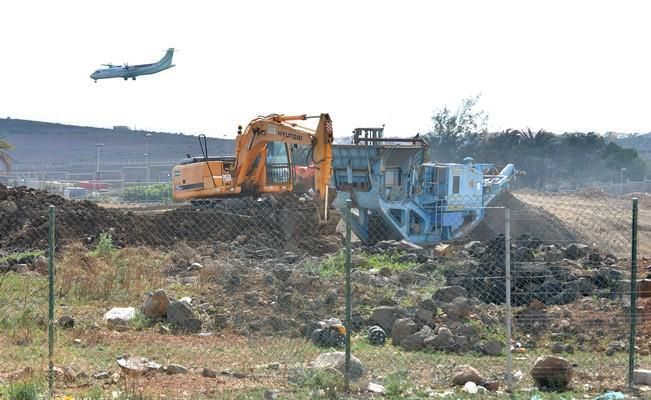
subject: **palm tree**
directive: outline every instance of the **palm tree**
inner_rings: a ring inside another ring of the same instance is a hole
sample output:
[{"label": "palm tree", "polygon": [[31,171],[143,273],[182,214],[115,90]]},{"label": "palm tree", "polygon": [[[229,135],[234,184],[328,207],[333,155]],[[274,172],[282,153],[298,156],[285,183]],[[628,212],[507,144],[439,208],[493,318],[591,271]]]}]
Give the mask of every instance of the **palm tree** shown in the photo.
[{"label": "palm tree", "polygon": [[8,153],[7,151],[13,149],[13,146],[1,138],[0,139],[0,164],[2,164],[7,172],[10,170],[11,164],[11,158]]}]

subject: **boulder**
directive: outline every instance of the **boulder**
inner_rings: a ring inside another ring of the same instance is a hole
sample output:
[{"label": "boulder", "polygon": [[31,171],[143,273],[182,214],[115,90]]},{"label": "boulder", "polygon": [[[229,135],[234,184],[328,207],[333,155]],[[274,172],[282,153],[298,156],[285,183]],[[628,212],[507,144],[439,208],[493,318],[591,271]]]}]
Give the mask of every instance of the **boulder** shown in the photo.
[{"label": "boulder", "polygon": [[544,261],[548,263],[550,263],[559,262],[563,260],[564,255],[563,251],[559,249],[554,246],[550,246],[549,248],[545,249],[544,254]]},{"label": "boulder", "polygon": [[462,365],[455,369],[454,373],[454,377],[452,379],[452,384],[456,386],[464,386],[468,382],[472,382],[478,385],[482,385],[484,382],[484,378],[480,374],[478,370],[468,365]]},{"label": "boulder", "polygon": [[164,369],[165,372],[170,375],[181,374],[185,374],[189,373],[189,369],[185,367],[178,364],[168,364]]},{"label": "boulder", "polygon": [[390,334],[393,326],[396,320],[404,316],[406,312],[401,307],[393,306],[381,306],[374,309],[372,315],[372,319],[374,323],[378,325],[386,332]]},{"label": "boulder", "polygon": [[442,309],[444,313],[448,315],[449,318],[456,320],[466,317],[472,312],[472,305],[469,299],[464,297],[457,297],[450,302],[442,304]]},{"label": "boulder", "polygon": [[498,356],[502,354],[502,351],[504,347],[503,343],[497,340],[487,340],[482,346],[482,352],[487,355],[492,356]]},{"label": "boulder", "polygon": [[146,373],[155,371],[159,371],[161,367],[160,365],[143,357],[131,356],[122,356],[117,359],[118,366],[127,374],[130,375],[141,375]]},{"label": "boulder", "polygon": [[74,318],[72,316],[68,315],[64,315],[59,318],[57,322],[60,327],[65,329],[70,328],[74,328],[75,322]]},{"label": "boulder", "polygon": [[637,284],[638,292],[638,296],[641,298],[646,298],[651,297],[651,279],[643,279],[638,281],[638,286]]},{"label": "boulder", "polygon": [[519,262],[531,262],[535,260],[535,256],[533,250],[527,247],[518,247],[513,253],[513,257],[514,261]]},{"label": "boulder", "polygon": [[580,259],[586,257],[590,248],[588,245],[582,244],[572,243],[565,248],[564,254],[565,258],[569,259],[574,260]]},{"label": "boulder", "polygon": [[47,275],[48,273],[48,259],[44,256],[40,255],[42,256],[39,256],[33,261],[31,269],[35,272],[41,275]]},{"label": "boulder", "polygon": [[434,318],[435,314],[433,310],[428,309],[420,308],[416,310],[415,316],[415,320],[421,325],[426,325],[432,327],[433,327],[435,323]]},{"label": "boulder", "polygon": [[554,356],[546,356],[542,357],[539,357],[535,362],[533,367],[529,373],[538,386],[542,388],[554,390],[563,390],[568,386],[572,378],[573,372],[571,363],[565,358]]},{"label": "boulder", "polygon": [[399,272],[398,277],[397,276],[398,281],[401,285],[406,286],[414,284],[418,281],[418,275],[411,271],[407,270]]},{"label": "boulder", "polygon": [[[321,354],[320,354],[312,364],[312,368],[318,370],[327,370],[334,369],[344,375],[345,371],[345,352],[330,352]],[[351,355],[350,362],[350,380],[358,380],[364,373],[364,367],[361,361],[355,356]]]},{"label": "boulder", "polygon": [[104,314],[104,318],[109,325],[115,326],[119,325],[124,326],[128,325],[128,321],[135,317],[135,307],[115,307],[110,310]]},{"label": "boulder", "polygon": [[442,287],[437,290],[432,296],[432,300],[435,302],[442,302],[447,303],[458,297],[468,297],[468,294],[466,288],[459,286],[445,286],[447,287]]},{"label": "boulder", "polygon": [[163,289],[158,289],[146,298],[143,305],[143,312],[146,317],[151,318],[162,318],[167,314],[167,310],[170,304],[169,298]]},{"label": "boulder", "polygon": [[403,318],[395,321],[395,322],[391,330],[392,343],[397,346],[400,345],[402,339],[417,332],[418,331],[417,324],[411,319],[407,318]]},{"label": "boulder", "polygon": [[425,339],[432,335],[432,329],[425,325],[422,329],[414,334],[406,336],[400,341],[400,345],[404,350],[409,351],[415,351],[423,349],[425,346]]},{"label": "boulder", "polygon": [[167,321],[182,329],[192,332],[196,332],[201,330],[201,321],[196,318],[193,310],[190,304],[184,301],[171,302],[167,310]]},{"label": "boulder", "polygon": [[436,335],[428,337],[424,341],[425,346],[437,350],[446,351],[450,351],[454,349],[456,345],[455,337],[449,329],[448,327],[442,326],[438,330]]}]

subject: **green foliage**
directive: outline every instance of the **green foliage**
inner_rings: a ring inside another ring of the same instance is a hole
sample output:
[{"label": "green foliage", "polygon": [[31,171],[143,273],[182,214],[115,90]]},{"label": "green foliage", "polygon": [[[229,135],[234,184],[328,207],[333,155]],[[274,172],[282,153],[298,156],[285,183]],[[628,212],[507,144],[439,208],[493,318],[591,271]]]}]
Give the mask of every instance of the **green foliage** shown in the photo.
[{"label": "green foliage", "polygon": [[11,400],[37,400],[41,398],[39,395],[40,388],[39,385],[33,382],[27,382],[21,383],[11,384],[3,390],[0,390],[0,398]]},{"label": "green foliage", "polygon": [[172,192],[170,183],[158,183],[158,184],[143,186],[136,186],[125,188],[122,194],[122,200],[129,202],[167,202],[171,201]]},{"label": "green foliage", "polygon": [[514,163],[518,169],[527,173],[518,179],[519,185],[537,188],[542,188],[557,185],[561,183],[584,184],[591,181],[602,182],[614,181],[619,182],[622,167],[627,169],[626,178],[632,180],[641,180],[646,173],[647,165],[638,155],[637,150],[624,148],[602,136],[592,132],[586,133],[574,132],[557,135],[544,130],[534,131],[530,129],[514,130],[510,129],[500,132],[488,133],[486,129],[486,113],[476,110],[479,95],[464,100],[455,114],[446,107],[436,111],[432,117],[433,127],[425,136],[430,146],[430,160],[438,162],[459,162],[464,158],[470,156],[477,162],[490,162],[499,165]]},{"label": "green foliage", "polygon": [[13,149],[13,146],[1,138],[0,139],[0,163],[4,168],[7,172],[9,172],[11,167],[11,158],[8,153],[8,151]]},{"label": "green foliage", "polygon": [[342,275],[344,273],[345,263],[345,255],[343,251],[340,251],[334,255],[332,255],[327,258],[320,263],[312,262],[307,262],[305,265],[305,270],[317,273],[322,277],[325,278]]},{"label": "green foliage", "polygon": [[342,398],[344,392],[344,378],[342,374],[334,370],[320,370],[302,367],[298,367],[293,370],[290,380],[301,388],[311,390],[313,398],[326,399],[331,399],[333,400]]},{"label": "green foliage", "polygon": [[20,262],[22,260],[31,260],[37,257],[45,254],[45,252],[40,250],[36,250],[34,251],[30,251],[13,253],[2,257],[0,257],[0,263],[6,263],[12,261],[16,261]]},{"label": "green foliage", "polygon": [[393,253],[374,254],[366,256],[368,263],[368,267],[371,269],[380,269],[386,267],[394,271],[401,271],[413,268],[417,265],[416,263],[406,262],[402,262],[398,261],[400,254],[398,251]]},{"label": "green foliage", "polygon": [[99,257],[110,257],[114,251],[112,237],[109,232],[101,232],[99,235],[99,240],[97,245],[93,253],[94,256]]}]

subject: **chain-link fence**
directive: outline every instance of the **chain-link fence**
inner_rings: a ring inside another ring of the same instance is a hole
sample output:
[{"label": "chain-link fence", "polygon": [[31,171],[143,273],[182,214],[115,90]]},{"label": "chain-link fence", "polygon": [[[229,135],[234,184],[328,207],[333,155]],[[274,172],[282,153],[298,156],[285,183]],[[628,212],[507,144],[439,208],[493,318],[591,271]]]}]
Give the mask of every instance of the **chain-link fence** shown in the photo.
[{"label": "chain-link fence", "polygon": [[[2,394],[23,390],[47,392],[49,347],[52,343],[53,393],[78,398],[315,398],[342,398],[347,390],[354,397],[426,398],[451,392],[560,390],[590,395],[627,388],[632,353],[641,367],[648,359],[645,297],[631,308],[631,200],[594,193],[553,195],[522,191],[503,194],[486,207],[483,198],[465,202],[467,208],[436,206],[426,208],[428,215],[416,217],[360,211],[352,200],[350,254],[346,250],[346,208],[331,211],[326,223],[321,205],[306,197],[272,197],[216,202],[136,213],[102,208],[87,202],[70,202],[35,191],[8,188],[0,199],[0,383]],[[48,303],[48,259],[52,254],[55,268],[52,302]],[[636,347],[630,347],[631,318],[640,309]],[[640,255],[646,256],[651,246],[641,236]],[[55,324],[48,324],[48,304],[54,306]],[[346,369],[346,335],[352,357]],[[54,241],[47,240],[50,224],[54,224]],[[436,244],[426,234],[446,236]],[[645,229],[644,199],[639,227]],[[54,204],[54,218],[50,218],[48,204]],[[648,294],[640,281],[638,294]],[[647,258],[639,257],[642,271]],[[359,224],[366,216],[370,224]]]}]

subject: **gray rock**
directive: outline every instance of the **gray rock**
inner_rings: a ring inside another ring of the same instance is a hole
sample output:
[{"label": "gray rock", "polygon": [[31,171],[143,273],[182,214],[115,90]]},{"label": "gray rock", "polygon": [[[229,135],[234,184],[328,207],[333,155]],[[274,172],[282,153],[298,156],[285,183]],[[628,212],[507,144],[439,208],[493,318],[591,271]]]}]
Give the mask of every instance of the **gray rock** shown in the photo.
[{"label": "gray rock", "polygon": [[535,256],[533,250],[527,247],[520,247],[513,252],[513,255],[514,261],[519,262],[531,262],[535,260]]},{"label": "gray rock", "polygon": [[581,258],[586,257],[590,248],[588,245],[582,244],[573,243],[568,245],[564,253],[565,257],[572,260],[576,260]]},{"label": "gray rock", "polygon": [[[318,370],[326,370],[333,369],[340,372],[343,376],[345,372],[345,352],[330,352],[321,354],[320,354],[312,364],[312,368]],[[361,361],[353,355],[351,355],[350,362],[350,376],[351,380],[357,380],[364,374],[364,367]]]},{"label": "gray rock", "polygon": [[622,352],[626,351],[626,347],[624,343],[622,342],[616,341],[612,341],[614,342],[610,342],[607,348],[606,353],[607,356],[611,356],[615,354],[617,352]]},{"label": "gray rock", "polygon": [[418,262],[419,259],[417,254],[409,253],[402,255],[398,257],[396,261],[399,263],[414,263]]},{"label": "gray rock", "polygon": [[452,379],[452,384],[456,386],[463,386],[468,382],[472,382],[478,385],[483,385],[484,379],[481,375],[478,370],[470,366],[466,365],[462,365],[455,369],[454,373],[454,377]]},{"label": "gray rock", "polygon": [[432,296],[432,300],[435,302],[442,302],[447,303],[458,297],[468,297],[467,291],[464,287],[460,286],[445,286],[447,287],[442,287],[437,290]]},{"label": "gray rock", "polygon": [[573,372],[572,366],[570,362],[564,358],[553,356],[544,356],[537,359],[530,373],[531,376],[538,386],[545,389],[562,390],[568,386],[572,378]]},{"label": "gray rock", "polygon": [[207,368],[203,368],[202,372],[202,376],[205,377],[212,378],[216,378],[218,374],[217,371]]},{"label": "gray rock", "polygon": [[414,284],[418,281],[418,277],[415,273],[411,271],[406,270],[404,271],[399,272],[397,279],[400,284],[405,286]]},{"label": "gray rock", "polygon": [[14,201],[10,200],[2,200],[4,201],[0,201],[0,212],[3,212],[9,214],[16,212],[18,209],[18,207]]},{"label": "gray rock", "polygon": [[274,400],[278,399],[278,392],[272,389],[267,389],[263,394],[263,400]]},{"label": "gray rock", "polygon": [[99,370],[101,371],[97,371],[91,376],[95,379],[99,380],[108,379],[110,376],[109,372],[105,370]]},{"label": "gray rock", "polygon": [[124,326],[128,325],[128,321],[135,317],[135,307],[115,307],[104,314],[104,318],[110,326],[115,326],[120,325]]},{"label": "gray rock", "polygon": [[417,325],[412,319],[406,318],[396,320],[391,330],[392,343],[396,346],[400,345],[402,339],[419,331]]},{"label": "gray rock", "polygon": [[423,349],[425,346],[425,339],[432,336],[432,329],[425,325],[422,329],[414,334],[406,336],[400,341],[400,345],[404,350],[409,351],[417,351]]},{"label": "gray rock", "polygon": [[473,309],[472,304],[468,298],[462,297],[457,297],[450,302],[442,304],[442,309],[444,313],[448,315],[449,318],[456,320],[466,317],[471,313]]},{"label": "gray rock", "polygon": [[559,249],[554,246],[550,246],[549,248],[545,249],[544,256],[544,261],[548,263],[550,263],[559,262],[563,260],[564,255],[563,251]]},{"label": "gray rock", "polygon": [[479,336],[479,331],[474,325],[466,323],[461,325],[455,330],[455,334],[461,336],[465,336],[468,338],[474,338]]},{"label": "gray rock", "polygon": [[158,289],[146,298],[143,305],[143,312],[146,317],[151,318],[161,318],[165,316],[167,312],[170,302],[169,298],[163,289]]},{"label": "gray rock", "polygon": [[60,327],[65,329],[70,328],[74,328],[75,322],[74,318],[72,316],[68,315],[62,315],[58,320],[58,324]]},{"label": "gray rock", "polygon": [[389,334],[391,333],[391,330],[396,320],[402,317],[406,314],[404,310],[400,307],[396,306],[381,306],[373,309],[372,319],[375,323],[380,326],[383,330]]},{"label": "gray rock", "polygon": [[454,349],[456,345],[455,338],[451,331],[447,327],[443,326],[438,329],[437,335],[428,337],[424,341],[425,346],[437,350],[446,351],[450,351]]},{"label": "gray rock", "polygon": [[201,328],[201,321],[195,317],[195,315],[191,305],[184,301],[171,302],[167,310],[167,321],[182,329],[192,332],[198,332]]},{"label": "gray rock", "polygon": [[171,375],[180,374],[185,374],[189,373],[189,369],[185,367],[178,364],[169,364],[164,369],[166,373]]},{"label": "gray rock", "polygon": [[418,310],[417,308],[415,315],[415,319],[419,324],[428,326],[433,327],[435,323],[434,319],[435,315],[435,313],[429,309],[425,309],[419,308]]},{"label": "gray rock", "polygon": [[482,349],[483,353],[490,356],[498,356],[502,354],[502,351],[504,347],[503,343],[497,340],[488,340],[483,344]]},{"label": "gray rock", "polygon": [[436,314],[437,309],[436,305],[432,299],[428,298],[427,298],[420,302],[419,307],[421,309],[423,309],[431,311]]}]

